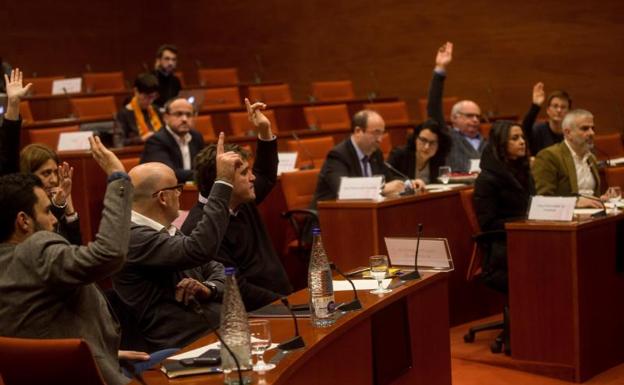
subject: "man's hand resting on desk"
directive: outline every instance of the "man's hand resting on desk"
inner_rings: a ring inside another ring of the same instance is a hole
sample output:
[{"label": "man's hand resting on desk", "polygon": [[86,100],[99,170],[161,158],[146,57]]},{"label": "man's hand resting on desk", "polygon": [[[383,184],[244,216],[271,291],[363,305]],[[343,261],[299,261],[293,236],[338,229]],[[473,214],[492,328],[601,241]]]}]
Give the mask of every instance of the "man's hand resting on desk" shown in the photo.
[{"label": "man's hand resting on desk", "polygon": [[150,355],[148,353],[144,352],[133,351],[119,350],[118,353],[118,359],[120,360],[135,361],[146,361],[150,359]]},{"label": "man's hand resting on desk", "polygon": [[597,199],[599,198],[593,199],[592,199],[584,197],[579,197],[577,201],[576,206],[578,208],[597,208],[601,209],[603,208],[603,204]]},{"label": "man's hand resting on desk", "polygon": [[385,184],[383,188],[382,192],[383,196],[396,195],[404,191],[405,187],[404,182],[401,180],[394,180]]}]

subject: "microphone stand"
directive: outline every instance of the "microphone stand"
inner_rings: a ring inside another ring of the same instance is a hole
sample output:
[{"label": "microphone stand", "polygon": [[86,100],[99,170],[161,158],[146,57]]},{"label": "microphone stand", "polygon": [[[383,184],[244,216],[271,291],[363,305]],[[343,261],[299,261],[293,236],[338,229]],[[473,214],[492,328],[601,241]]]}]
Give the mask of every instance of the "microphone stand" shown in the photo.
[{"label": "microphone stand", "polygon": [[298,323],[296,316],[293,312],[287,297],[282,297],[280,300],[288,310],[293,320],[295,331],[295,335],[294,337],[279,344],[277,347],[278,348],[286,351],[293,350],[305,347],[305,343],[299,332]]},{"label": "microphone stand", "polygon": [[[388,162],[384,160],[384,165],[390,170],[400,177],[404,178],[404,181],[412,181],[411,180],[408,176],[397,169]],[[414,195],[416,192],[412,186],[411,182],[409,184],[405,186],[405,190],[398,195],[402,195],[400,196]]]},{"label": "microphone stand", "polygon": [[334,262],[330,262],[330,267],[334,270],[341,276],[351,284],[354,295],[354,299],[352,301],[338,305],[336,308],[342,311],[354,311],[361,310],[363,307],[359,299],[356,288],[352,280],[345,275],[335,264]]},{"label": "microphone stand", "polygon": [[410,273],[404,275],[399,278],[403,281],[404,281],[420,279],[421,277],[417,267],[418,267],[417,258],[418,258],[419,246],[420,239],[422,235],[422,231],[423,227],[422,223],[418,223],[418,228],[417,242],[414,259],[414,271]]}]

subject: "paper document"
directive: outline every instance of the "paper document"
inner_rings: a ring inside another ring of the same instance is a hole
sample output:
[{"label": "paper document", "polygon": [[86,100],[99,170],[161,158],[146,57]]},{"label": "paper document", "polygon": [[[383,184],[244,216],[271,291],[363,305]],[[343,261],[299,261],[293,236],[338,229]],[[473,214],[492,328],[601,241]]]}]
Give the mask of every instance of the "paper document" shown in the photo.
[{"label": "paper document", "polygon": [[[197,348],[190,351],[173,356],[166,358],[172,360],[179,360],[199,357],[201,355],[207,351],[211,349],[220,349],[220,342],[214,342],[214,343]],[[276,348],[279,345],[276,343],[272,343],[268,350]],[[252,341],[256,338],[252,337]]]},{"label": "paper document", "polygon": [[[357,290],[369,290],[376,289],[378,286],[377,281],[373,279],[362,279],[358,280],[352,280]],[[344,280],[334,280],[333,285],[334,291],[352,291],[353,289],[351,285],[348,281]],[[384,279],[382,285],[385,289],[389,285],[392,279]]]}]

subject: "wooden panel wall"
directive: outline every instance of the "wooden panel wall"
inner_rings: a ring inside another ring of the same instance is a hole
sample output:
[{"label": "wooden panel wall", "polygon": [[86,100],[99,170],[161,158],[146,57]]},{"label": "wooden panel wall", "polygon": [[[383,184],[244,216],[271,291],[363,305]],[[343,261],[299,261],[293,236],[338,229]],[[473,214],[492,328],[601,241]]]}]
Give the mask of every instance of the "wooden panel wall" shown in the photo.
[{"label": "wooden panel wall", "polygon": [[32,72],[44,75],[63,73],[80,74],[87,62],[96,70],[124,69],[130,79],[141,70],[141,62],[152,64],[153,52],[161,42],[170,41],[181,46],[180,67],[193,82],[198,59],[205,66],[238,66],[243,80],[253,80],[256,74],[267,80],[283,80],[291,83],[296,98],[306,98],[312,80],[349,78],[355,81],[357,95],[364,96],[373,91],[383,95],[396,95],[408,101],[412,117],[417,118],[416,100],[426,94],[436,48],[446,40],[454,41],[456,50],[447,85],[447,94],[476,100],[485,112],[523,114],[529,105],[532,85],[539,80],[545,81],[548,90],[561,87],[573,94],[575,106],[594,111],[599,131],[624,130],[622,107],[624,78],[621,64],[624,58],[621,43],[624,33],[622,18],[624,3],[618,0],[608,0],[598,3],[587,1],[514,1],[476,0],[472,1],[338,0],[289,1],[285,0],[243,1],[148,1],[94,0],[87,3],[76,0],[58,2],[32,0],[5,4],[1,13],[0,55]]}]

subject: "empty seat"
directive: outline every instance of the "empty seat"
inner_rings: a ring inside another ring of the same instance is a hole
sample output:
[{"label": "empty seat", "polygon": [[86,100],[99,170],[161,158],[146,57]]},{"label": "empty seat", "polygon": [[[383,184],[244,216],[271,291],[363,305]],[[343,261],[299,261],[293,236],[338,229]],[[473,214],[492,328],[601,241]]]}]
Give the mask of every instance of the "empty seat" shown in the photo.
[{"label": "empty seat", "polygon": [[365,109],[372,110],[378,112],[382,116],[384,120],[387,125],[392,125],[409,124],[409,118],[407,106],[404,101],[396,101],[398,102],[376,103],[372,103],[363,105]]},{"label": "empty seat", "polygon": [[[247,112],[233,112],[229,114],[230,127],[232,135],[239,136],[256,135],[256,130],[253,124],[249,120]],[[262,112],[268,118],[271,123],[271,127],[273,132],[278,132],[277,124],[275,119],[275,115],[273,110],[266,110]]]},{"label": "empty seat", "polygon": [[133,157],[131,158],[121,158],[120,160],[122,163],[126,171],[127,172],[139,164],[141,158],[137,157]]},{"label": "empty seat", "polygon": [[113,120],[117,111],[114,96],[102,96],[99,97],[72,98],[70,101],[75,118],[89,118],[109,120]]},{"label": "empty seat", "polygon": [[126,86],[123,73],[124,72],[119,71],[115,72],[89,73],[83,73],[83,85],[84,91],[88,93],[97,92],[107,92],[126,91]]},{"label": "empty seat", "polygon": [[[450,120],[450,116],[452,108],[459,100],[459,98],[455,96],[443,97],[443,112],[445,120]],[[422,120],[426,120],[428,118],[427,113],[427,98],[421,98],[418,100],[419,112]]]},{"label": "empty seat", "polygon": [[288,103],[292,102],[292,97],[289,85],[287,84],[281,84],[277,85],[257,86],[250,86],[248,92],[250,101],[254,102],[259,101],[271,105],[283,103]]},{"label": "empty seat", "polygon": [[213,141],[217,139],[215,134],[211,115],[200,115],[195,118],[195,129],[202,134],[205,141]]},{"label": "empty seat", "polygon": [[617,158],[624,157],[624,146],[622,141],[622,137],[620,133],[615,133],[611,134],[599,135],[594,136],[594,144],[595,150],[594,152],[600,160],[604,160]]},{"label": "empty seat", "polygon": [[323,136],[325,137],[320,137],[296,140],[291,140],[287,141],[287,148],[289,152],[298,152],[296,167],[301,168],[320,168],[324,163],[327,153],[335,146],[334,138],[331,136]]},{"label": "empty seat", "polygon": [[181,71],[177,71],[174,73],[176,77],[180,80],[181,87],[184,89],[186,87],[186,83],[184,75],[185,74]]},{"label": "empty seat", "polygon": [[344,103],[338,105],[316,106],[308,107],[304,107],[304,115],[309,128],[314,129],[333,129],[350,128],[350,119],[347,107]]},{"label": "empty seat", "polygon": [[238,87],[228,87],[224,88],[218,88],[206,89],[204,92],[204,101],[201,110],[206,110],[228,108],[234,108],[241,107],[241,100]]},{"label": "empty seat", "polygon": [[605,186],[605,191],[607,187],[613,187],[618,186],[624,189],[624,166],[619,166],[617,167],[607,167],[603,170],[605,170],[605,177],[607,186]]},{"label": "empty seat", "polygon": [[68,126],[49,128],[32,128],[28,130],[28,135],[29,143],[39,143],[44,144],[50,148],[56,150],[58,146],[59,137],[61,133],[68,132],[75,132],[79,131],[79,125],[74,125],[72,126]]},{"label": "empty seat", "polygon": [[318,101],[339,101],[352,99],[355,97],[353,89],[353,83],[349,80],[344,80],[342,81],[321,81],[312,83],[312,96]]},{"label": "empty seat", "polygon": [[392,143],[390,135],[388,133],[384,133],[382,137],[380,148],[384,156],[384,159],[388,159],[387,158],[389,154],[392,149]]},{"label": "empty seat", "polygon": [[[487,139],[489,136],[490,131],[492,127],[492,123],[482,123],[480,127],[481,135],[485,138]],[[534,153],[533,155],[535,155]]]},{"label": "empty seat", "polygon": [[238,72],[237,68],[204,68],[198,70],[198,79],[201,86],[210,87],[216,87],[223,86],[236,85],[239,83]]},{"label": "empty seat", "polygon": [[23,84],[33,83],[30,92],[31,95],[52,95],[52,83],[56,80],[64,79],[64,76],[52,76],[48,77],[43,77],[23,78]]}]

